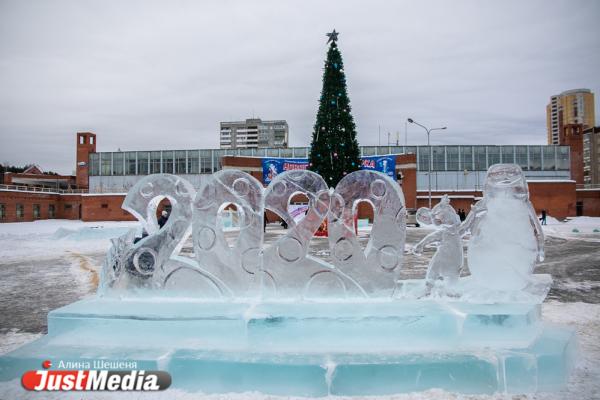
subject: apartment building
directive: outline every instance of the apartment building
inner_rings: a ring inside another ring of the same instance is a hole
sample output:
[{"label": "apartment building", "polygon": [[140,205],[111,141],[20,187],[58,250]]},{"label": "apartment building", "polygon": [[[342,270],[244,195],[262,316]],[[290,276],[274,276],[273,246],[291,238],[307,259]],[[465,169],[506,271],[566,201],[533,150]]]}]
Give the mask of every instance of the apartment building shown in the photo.
[{"label": "apartment building", "polygon": [[287,122],[283,120],[264,121],[260,119],[254,118],[243,121],[225,122],[220,122],[220,149],[240,149],[263,148],[288,148],[288,141],[289,130]]}]

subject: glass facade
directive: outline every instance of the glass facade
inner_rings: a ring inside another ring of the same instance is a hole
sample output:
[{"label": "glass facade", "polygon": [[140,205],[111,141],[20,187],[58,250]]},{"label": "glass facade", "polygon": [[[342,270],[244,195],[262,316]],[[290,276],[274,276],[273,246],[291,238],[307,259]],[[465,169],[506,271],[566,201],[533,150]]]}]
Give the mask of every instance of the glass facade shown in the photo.
[{"label": "glass facade", "polygon": [[515,146],[501,146],[501,157],[502,163],[515,163]]},{"label": "glass facade", "polygon": [[527,146],[515,146],[515,154],[516,158],[515,163],[519,165],[524,171],[529,169],[528,166],[529,166],[528,155],[528,150]]},{"label": "glass facade", "polygon": [[460,170],[460,161],[459,146],[446,146],[445,151],[446,149],[446,162],[447,170],[452,171],[456,171]]},{"label": "glass facade", "polygon": [[113,165],[112,174],[115,175],[123,175],[124,168],[123,163],[124,160],[123,153],[119,152],[115,153],[113,153]]},{"label": "glass facade", "polygon": [[185,150],[181,150],[183,151],[175,151],[175,159],[174,163],[175,167],[175,174],[186,174],[187,172],[186,166],[187,162],[187,155]]},{"label": "glass facade", "polygon": [[542,166],[541,151],[541,147],[539,146],[530,146],[529,149],[529,170],[533,171],[537,171],[541,170]]},{"label": "glass facade", "polygon": [[149,172],[149,156],[148,152],[137,152],[137,174],[140,175],[147,175]]},{"label": "glass facade", "polygon": [[162,158],[161,151],[154,151],[150,152],[150,174],[162,173],[161,172],[161,162]]},{"label": "glass facade", "polygon": [[474,169],[473,158],[473,150],[472,146],[461,146],[459,147],[460,151],[461,166],[460,164],[460,166],[462,171],[471,171]]},{"label": "glass facade", "polygon": [[543,160],[543,170],[548,171],[552,171],[556,170],[556,156],[554,148],[548,147],[543,147],[543,154],[542,152]]},{"label": "glass facade", "polygon": [[[365,146],[360,148],[362,156],[397,154],[417,154],[417,171],[428,172],[430,151],[432,156],[432,171],[487,171],[488,167],[496,163],[517,163],[525,171],[568,171],[570,167],[570,154],[568,146],[545,145],[512,145],[498,146],[474,145],[452,145],[448,146],[420,146]],[[89,172],[90,176],[107,175],[145,175],[150,173],[209,174],[221,169],[221,157],[225,155],[263,157],[308,158],[309,149],[305,147],[281,149],[277,148],[261,149],[218,149],[118,152],[90,153]]]},{"label": "glass facade", "polygon": [[136,169],[137,160],[136,156],[136,152],[125,152],[124,155],[124,174],[127,175],[133,175],[137,174]]},{"label": "glass facade", "polygon": [[490,165],[497,164],[501,162],[500,150],[500,146],[487,146],[487,164]]}]

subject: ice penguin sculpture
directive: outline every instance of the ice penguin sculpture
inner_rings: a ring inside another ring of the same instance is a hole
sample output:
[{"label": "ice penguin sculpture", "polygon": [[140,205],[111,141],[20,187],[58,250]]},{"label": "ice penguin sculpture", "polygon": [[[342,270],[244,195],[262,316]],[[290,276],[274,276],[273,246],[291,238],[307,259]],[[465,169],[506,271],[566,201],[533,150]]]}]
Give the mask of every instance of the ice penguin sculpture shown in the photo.
[{"label": "ice penguin sculpture", "polygon": [[437,229],[425,237],[413,248],[413,254],[420,255],[426,245],[434,243],[438,244],[436,252],[429,265],[426,277],[426,294],[429,294],[437,282],[441,282],[443,288],[445,288],[456,283],[459,277],[463,263],[463,253],[461,223],[459,218],[452,206],[450,206],[448,196],[444,195],[440,202],[431,209],[423,207],[417,211],[417,220],[420,224],[427,225],[432,225]]},{"label": "ice penguin sculpture", "polygon": [[543,261],[544,255],[543,245],[544,241],[543,233],[535,212],[529,198],[527,183],[520,167],[514,164],[495,164],[489,168],[485,182],[482,200],[474,206],[461,228],[471,232],[467,256],[468,266],[476,285],[491,289],[507,291],[523,289],[528,284],[537,260]]}]

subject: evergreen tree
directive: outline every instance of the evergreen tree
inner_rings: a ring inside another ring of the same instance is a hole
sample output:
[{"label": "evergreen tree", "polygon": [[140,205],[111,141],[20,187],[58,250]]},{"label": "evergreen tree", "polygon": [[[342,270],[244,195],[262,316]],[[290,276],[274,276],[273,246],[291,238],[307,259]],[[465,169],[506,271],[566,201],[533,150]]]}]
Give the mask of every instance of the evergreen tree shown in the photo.
[{"label": "evergreen tree", "polygon": [[354,121],[351,112],[350,102],[347,94],[346,81],[341,54],[336,43],[338,33],[334,31],[328,34],[330,43],[325,64],[322,89],[316,121],[313,132],[309,160],[309,169],[321,175],[330,187],[335,187],[340,180],[347,174],[360,168],[360,157]]}]

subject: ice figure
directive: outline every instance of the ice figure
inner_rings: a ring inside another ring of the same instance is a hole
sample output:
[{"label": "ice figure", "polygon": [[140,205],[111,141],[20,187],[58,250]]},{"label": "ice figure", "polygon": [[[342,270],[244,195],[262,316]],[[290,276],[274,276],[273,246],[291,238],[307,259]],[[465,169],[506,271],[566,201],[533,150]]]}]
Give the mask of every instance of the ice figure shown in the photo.
[{"label": "ice figure", "polygon": [[[193,204],[194,211],[193,224],[194,249],[195,257],[200,267],[223,280],[230,294],[240,297],[257,295],[260,286],[259,273],[262,261],[263,221],[263,187],[259,181],[247,173],[236,170],[221,170],[208,178],[199,189]],[[234,246],[230,247],[225,238],[218,216],[223,209],[230,204],[235,204],[239,215],[240,230]]]},{"label": "ice figure", "polygon": [[544,261],[544,239],[542,230],[532,205],[529,200],[528,186],[520,166],[513,164],[494,164],[488,170],[483,193],[484,197],[472,209],[461,228],[471,232],[467,257],[469,269],[473,278],[478,285],[491,289],[509,291],[522,289],[528,284],[537,260]]},{"label": "ice figure", "polygon": [[[153,289],[172,289],[194,291],[208,286],[216,293],[223,293],[225,287],[218,277],[201,270],[193,260],[178,255],[185,241],[191,233],[192,203],[195,191],[191,184],[182,178],[168,174],[155,174],[141,179],[127,194],[122,207],[133,215],[139,220],[146,235],[134,242],[132,234],[125,235],[113,242],[112,255],[104,267],[102,287],[105,294],[110,288],[119,291],[138,288]],[[156,215],[158,205],[165,197],[171,202],[171,212],[168,220],[163,227],[159,228]]]},{"label": "ice figure", "polygon": [[[344,297],[348,291],[361,293],[359,288],[349,279],[338,271],[331,265],[322,260],[307,254],[311,238],[326,217],[329,210],[331,194],[323,178],[314,172],[302,170],[293,170],[277,175],[266,189],[264,196],[265,207],[279,215],[288,225],[287,234],[263,250],[262,293],[264,297],[297,298]],[[305,217],[298,222],[289,214],[288,207],[291,198],[297,194],[303,194],[309,199],[309,208]]]},{"label": "ice figure", "polygon": [[437,250],[429,265],[426,277],[426,286],[428,293],[439,279],[444,286],[454,285],[458,281],[463,264],[463,256],[462,233],[460,220],[454,209],[449,203],[448,195],[444,195],[440,202],[431,209],[423,207],[417,211],[417,220],[420,224],[427,225],[433,225],[437,230],[428,235],[413,247],[413,253],[419,255],[422,253],[424,247],[430,244],[437,244]]},{"label": "ice figure", "polygon": [[[404,250],[406,225],[406,211],[404,205],[404,197],[399,185],[386,175],[376,171],[360,170],[346,175],[338,184],[331,200],[328,229],[329,241],[333,262],[337,268],[356,282],[369,297],[389,297],[393,295],[401,268]],[[354,218],[359,201],[367,201],[373,206],[374,220],[369,240],[364,253],[357,239],[354,222]]]}]

